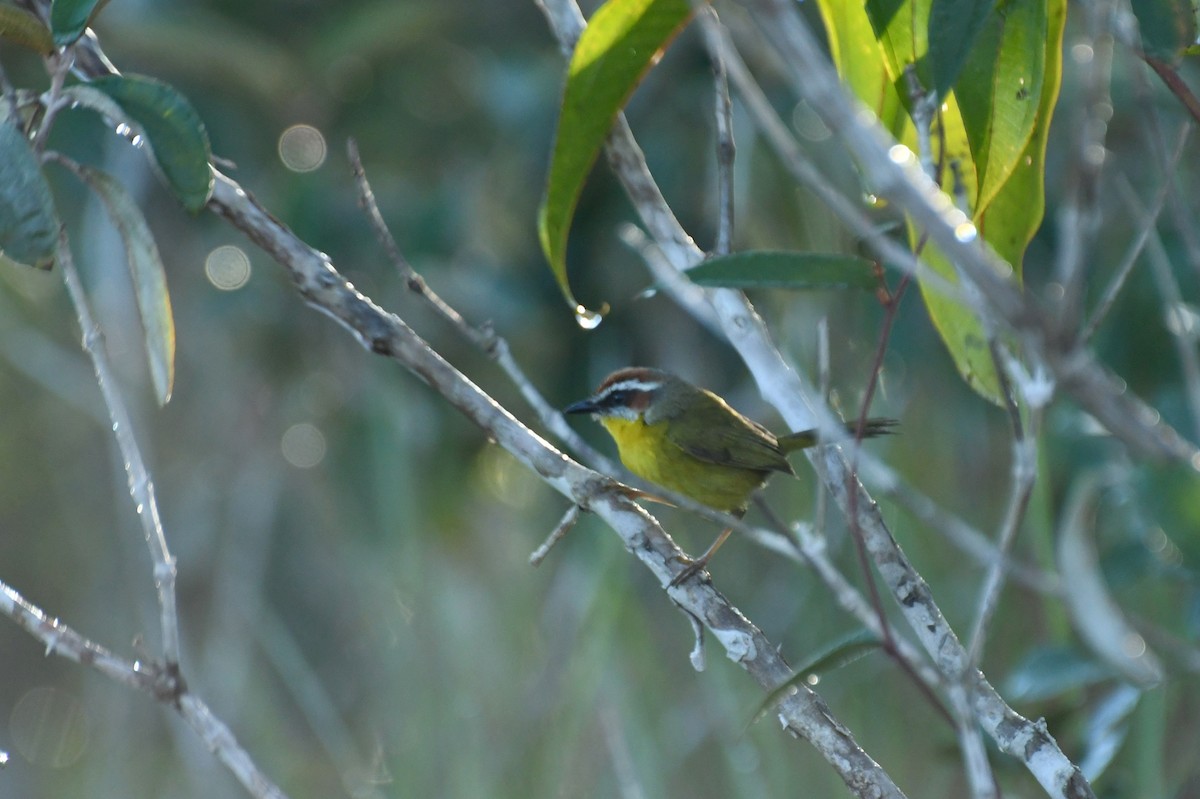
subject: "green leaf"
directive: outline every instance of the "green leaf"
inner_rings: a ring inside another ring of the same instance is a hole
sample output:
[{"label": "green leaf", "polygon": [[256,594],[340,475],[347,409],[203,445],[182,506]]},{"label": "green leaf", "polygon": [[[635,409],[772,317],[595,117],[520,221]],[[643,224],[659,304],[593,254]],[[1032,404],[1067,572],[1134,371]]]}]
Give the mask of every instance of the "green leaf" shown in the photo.
[{"label": "green leaf", "polygon": [[148,145],[163,178],[185,207],[193,212],[203,208],[211,194],[214,179],[210,165],[211,153],[207,132],[199,116],[185,97],[166,84],[153,79],[137,76],[113,76],[93,79],[88,85],[101,91],[117,104],[123,112],[122,118],[114,121],[135,125],[140,129],[144,145]]},{"label": "green leaf", "polygon": [[842,254],[782,251],[748,251],[710,258],[687,272],[687,276],[696,284],[707,287],[748,288],[780,288],[804,290],[850,288],[872,290],[879,287],[880,283],[876,263],[860,256]]},{"label": "green leaf", "polygon": [[172,393],[174,371],[175,333],[172,308],[163,265],[155,241],[140,209],[122,185],[109,174],[84,166],[77,173],[103,201],[124,243],[128,265],[142,322],[150,371],[160,405],[166,405]]},{"label": "green leaf", "polygon": [[1192,0],[1132,0],[1132,10],[1137,20],[1143,48],[1146,53],[1172,63],[1177,63],[1184,52],[1196,43],[1197,31],[1196,9]]},{"label": "green leaf", "polygon": [[24,265],[47,269],[52,265],[57,246],[60,226],[51,193],[37,158],[24,135],[14,126],[0,123],[0,250],[8,259]]},{"label": "green leaf", "polygon": [[817,0],[827,29],[831,53],[840,75],[860,100],[874,112],[888,130],[895,132],[900,131],[900,120],[904,112],[883,56],[880,44],[876,41],[872,25],[864,5],[840,0]]},{"label": "green leaf", "polygon": [[980,32],[991,15],[996,0],[933,0],[929,18],[929,59],[931,63],[932,87],[940,97],[945,97],[955,85]]},{"label": "green leaf", "polygon": [[543,203],[538,211],[538,231],[542,249],[566,299],[580,314],[583,310],[574,299],[567,276],[566,247],[571,221],[584,184],[616,116],[644,75],[689,17],[693,9],[687,0],[609,0],[595,12],[575,47],[569,67]]},{"label": "green leaf", "polygon": [[[967,61],[955,90],[975,165],[978,194],[972,207],[975,215],[987,206],[1011,174],[1024,150],[1040,117],[1040,103],[1046,70],[1049,15],[1048,0],[1008,0],[989,17],[975,49]],[[1056,50],[1052,60],[1059,59]]]},{"label": "green leaf", "polygon": [[102,0],[52,0],[50,19],[55,46],[66,46],[76,41],[83,33],[99,8],[105,4]]},{"label": "green leaf", "polygon": [[54,51],[54,42],[50,32],[38,17],[24,9],[8,5],[0,5],[0,38],[28,48],[43,56]]},{"label": "green leaf", "polygon": [[805,663],[795,669],[793,676],[770,692],[757,709],[753,718],[756,720],[771,709],[776,703],[790,693],[797,684],[808,681],[812,677],[828,673],[841,668],[863,657],[881,646],[881,641],[874,633],[865,628],[860,628],[836,640],[818,652]]},{"label": "green leaf", "polygon": [[875,36],[884,56],[884,64],[905,108],[911,104],[903,77],[906,69],[911,66],[916,69],[917,76],[922,86],[929,87],[934,85],[927,57],[930,8],[930,0],[866,0],[865,9]]}]

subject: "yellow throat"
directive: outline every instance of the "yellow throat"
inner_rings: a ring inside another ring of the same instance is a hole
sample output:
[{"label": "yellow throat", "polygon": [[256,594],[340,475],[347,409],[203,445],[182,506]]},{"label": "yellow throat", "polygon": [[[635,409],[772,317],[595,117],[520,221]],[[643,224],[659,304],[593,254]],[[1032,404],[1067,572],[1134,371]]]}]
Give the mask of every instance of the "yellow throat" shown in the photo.
[{"label": "yellow throat", "polygon": [[638,476],[719,510],[736,511],[745,508],[752,493],[766,481],[767,473],[700,460],[681,449],[667,437],[668,421],[648,425],[640,415],[635,420],[614,416],[606,416],[598,419],[616,442],[622,463]]}]

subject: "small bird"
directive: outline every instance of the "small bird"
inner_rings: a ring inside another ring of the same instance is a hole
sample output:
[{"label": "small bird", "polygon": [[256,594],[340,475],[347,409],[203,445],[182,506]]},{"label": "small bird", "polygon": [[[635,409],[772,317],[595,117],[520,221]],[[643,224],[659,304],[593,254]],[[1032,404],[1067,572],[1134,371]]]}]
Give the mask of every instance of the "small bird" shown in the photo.
[{"label": "small bird", "polygon": [[[746,512],[752,495],[775,471],[796,476],[785,454],[822,443],[816,428],[777,437],[761,425],[740,414],[717,395],[666,372],[650,368],[630,367],[615,371],[603,381],[592,396],[565,407],[564,413],[589,413],[604,426],[617,445],[621,461],[636,475],[715,509],[741,516]],[[726,529],[706,552],[670,582],[675,586],[702,570],[732,530]],[[895,419],[867,419],[862,436],[873,437],[891,432]],[[856,426],[848,424],[846,432],[852,436]]]}]

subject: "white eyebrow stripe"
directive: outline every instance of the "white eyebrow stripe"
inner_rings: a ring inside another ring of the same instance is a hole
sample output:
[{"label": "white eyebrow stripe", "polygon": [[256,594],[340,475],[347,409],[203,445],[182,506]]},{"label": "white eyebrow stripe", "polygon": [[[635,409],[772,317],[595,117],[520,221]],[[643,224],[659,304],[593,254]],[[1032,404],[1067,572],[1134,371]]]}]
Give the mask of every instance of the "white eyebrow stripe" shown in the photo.
[{"label": "white eyebrow stripe", "polygon": [[636,391],[652,392],[662,387],[662,382],[658,381],[645,381],[635,378],[620,381],[611,385],[604,390],[600,396],[602,398],[609,396],[614,392],[631,390]]}]

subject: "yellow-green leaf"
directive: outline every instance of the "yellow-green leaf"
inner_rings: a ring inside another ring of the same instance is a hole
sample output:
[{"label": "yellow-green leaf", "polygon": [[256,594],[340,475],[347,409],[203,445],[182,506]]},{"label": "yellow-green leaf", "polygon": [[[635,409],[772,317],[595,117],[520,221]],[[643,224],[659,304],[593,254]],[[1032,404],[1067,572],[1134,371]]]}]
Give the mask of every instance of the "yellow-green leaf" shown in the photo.
[{"label": "yellow-green leaf", "polygon": [[25,9],[5,4],[0,6],[0,38],[28,48],[41,55],[50,54],[54,48],[54,42],[50,32],[40,19]]},{"label": "yellow-green leaf", "polygon": [[610,0],[596,11],[577,43],[570,62],[543,201],[538,211],[538,231],[542,249],[566,299],[579,312],[584,311],[574,298],[567,275],[566,250],[571,221],[584,184],[616,116],[639,82],[693,11],[687,0]]},{"label": "yellow-green leaf", "polygon": [[124,243],[128,266],[143,327],[144,339],[150,371],[159,403],[166,404],[172,393],[174,373],[175,333],[172,308],[163,265],[155,241],[140,209],[122,185],[107,173],[82,166],[78,174],[102,200]]}]

